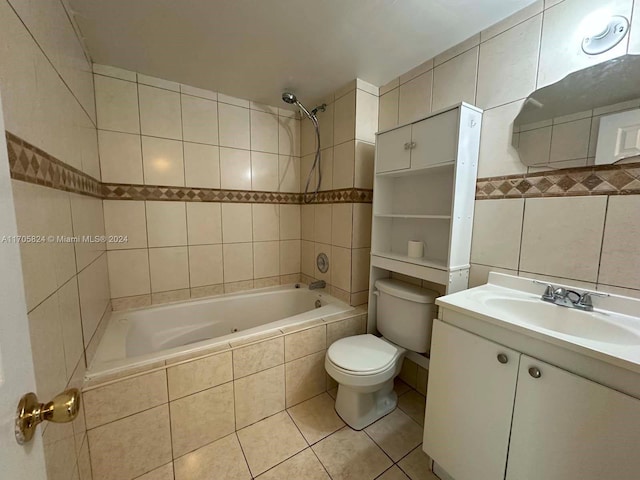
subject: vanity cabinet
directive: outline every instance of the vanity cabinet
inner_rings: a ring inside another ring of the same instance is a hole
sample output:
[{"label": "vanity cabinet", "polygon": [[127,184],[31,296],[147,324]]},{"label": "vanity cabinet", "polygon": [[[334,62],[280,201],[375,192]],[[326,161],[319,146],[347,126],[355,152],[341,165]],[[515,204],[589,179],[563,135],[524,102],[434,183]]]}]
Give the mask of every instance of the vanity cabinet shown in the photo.
[{"label": "vanity cabinet", "polygon": [[424,451],[456,480],[530,480],[536,478],[547,480],[600,480],[604,478],[626,479],[639,478],[640,466],[640,400],[634,398],[440,321],[434,322],[425,422]]}]

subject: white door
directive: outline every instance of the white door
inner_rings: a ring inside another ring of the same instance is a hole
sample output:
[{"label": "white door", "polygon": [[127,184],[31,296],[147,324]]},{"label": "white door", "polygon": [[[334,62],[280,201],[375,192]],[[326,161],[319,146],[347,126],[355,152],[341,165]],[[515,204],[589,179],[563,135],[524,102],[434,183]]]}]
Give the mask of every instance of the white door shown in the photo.
[{"label": "white door", "polygon": [[520,353],[439,321],[434,320],[426,408],[423,449],[434,461],[456,480],[504,480]]},{"label": "white door", "polygon": [[521,359],[507,471],[507,480],[528,480],[533,479],[556,480],[600,480],[604,479],[629,480],[640,478],[640,400],[633,398],[540,361],[523,355]]},{"label": "white door", "polygon": [[388,172],[409,169],[411,165],[411,126],[410,125],[377,135],[376,153],[377,157],[376,169],[376,173]]},{"label": "white door", "polygon": [[442,164],[450,163],[456,160],[457,141],[459,130],[458,123],[458,119],[460,112],[460,108],[455,109],[435,116],[416,123],[412,125],[412,139],[413,145],[411,151],[411,168],[415,170]]},{"label": "white door", "polygon": [[45,480],[46,476],[41,432],[40,427],[32,442],[24,446],[17,445],[14,433],[15,414],[19,399],[24,394],[35,390],[35,381],[30,342],[26,305],[24,295],[19,246],[14,243],[2,243],[2,237],[16,236],[17,230],[9,171],[3,116],[0,114],[0,477],[4,480]]}]

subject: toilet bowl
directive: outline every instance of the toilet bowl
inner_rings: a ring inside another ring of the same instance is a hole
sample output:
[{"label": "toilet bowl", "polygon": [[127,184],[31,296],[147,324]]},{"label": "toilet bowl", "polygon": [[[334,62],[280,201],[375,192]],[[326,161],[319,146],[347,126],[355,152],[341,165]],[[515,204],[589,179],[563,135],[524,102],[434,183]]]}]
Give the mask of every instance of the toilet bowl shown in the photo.
[{"label": "toilet bowl", "polygon": [[397,404],[397,396],[393,389],[394,379],[400,371],[406,350],[383,339],[370,334],[342,338],[330,345],[325,358],[325,368],[328,373],[339,385],[335,408],[340,417],[351,427],[356,430],[361,430],[394,409]]},{"label": "toilet bowl", "polygon": [[349,426],[356,430],[361,430],[393,410],[397,404],[397,396],[393,389],[394,379],[400,372],[405,355],[408,350],[423,353],[429,351],[432,322],[436,315],[435,299],[438,293],[393,279],[380,279],[375,282],[376,292],[377,329],[384,337],[378,337],[371,334],[357,335],[340,339],[329,346],[325,359],[325,370],[338,384],[338,389],[335,407],[336,411]]}]

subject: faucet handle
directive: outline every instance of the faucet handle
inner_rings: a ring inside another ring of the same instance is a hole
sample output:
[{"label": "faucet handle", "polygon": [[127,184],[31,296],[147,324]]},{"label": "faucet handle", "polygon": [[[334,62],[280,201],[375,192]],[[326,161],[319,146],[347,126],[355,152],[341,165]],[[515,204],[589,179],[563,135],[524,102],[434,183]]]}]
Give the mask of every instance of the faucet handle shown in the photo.
[{"label": "faucet handle", "polygon": [[552,300],[555,298],[555,294],[556,288],[551,284],[546,282],[542,282],[537,280],[533,280],[533,283],[546,286],[545,290],[542,296],[543,301],[544,300]]},{"label": "faucet handle", "polygon": [[593,309],[592,297],[608,297],[611,295],[607,293],[603,293],[587,291],[580,296],[580,298],[577,303],[580,307],[585,307],[589,310]]}]

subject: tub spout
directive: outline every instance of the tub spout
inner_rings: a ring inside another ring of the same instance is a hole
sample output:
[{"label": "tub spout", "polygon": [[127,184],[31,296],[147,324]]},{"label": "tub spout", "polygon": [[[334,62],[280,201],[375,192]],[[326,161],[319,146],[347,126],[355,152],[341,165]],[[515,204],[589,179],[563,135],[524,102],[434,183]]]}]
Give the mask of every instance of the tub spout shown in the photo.
[{"label": "tub spout", "polygon": [[323,280],[319,280],[311,283],[308,288],[311,290],[325,288],[326,286],[326,282]]}]

